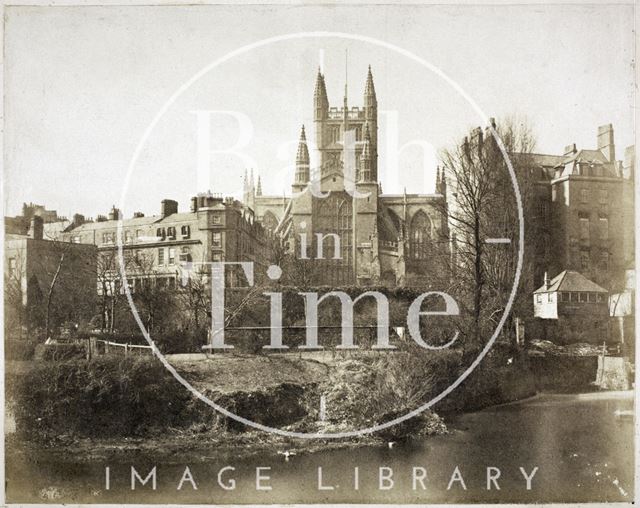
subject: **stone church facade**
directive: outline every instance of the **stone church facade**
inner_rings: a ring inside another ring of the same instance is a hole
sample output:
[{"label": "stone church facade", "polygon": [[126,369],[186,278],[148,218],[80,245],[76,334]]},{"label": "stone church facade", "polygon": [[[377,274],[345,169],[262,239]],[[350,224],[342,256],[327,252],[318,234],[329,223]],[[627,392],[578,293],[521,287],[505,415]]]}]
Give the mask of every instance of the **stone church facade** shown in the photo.
[{"label": "stone church facade", "polygon": [[296,168],[291,197],[262,195],[260,178],[254,185],[253,175],[245,180],[244,203],[254,210],[257,219],[266,228],[280,235],[296,259],[312,267],[314,283],[321,285],[406,285],[427,283],[432,270],[438,270],[438,256],[443,256],[443,261],[448,263],[449,249],[445,177],[438,172],[435,194],[383,194],[378,179],[378,105],[372,73],[369,67],[364,89],[363,107],[348,107],[346,93],[341,108],[329,106],[324,75],[319,71],[316,80],[313,102],[315,143],[318,151],[319,166],[312,168],[304,125],[301,130],[296,159]]}]

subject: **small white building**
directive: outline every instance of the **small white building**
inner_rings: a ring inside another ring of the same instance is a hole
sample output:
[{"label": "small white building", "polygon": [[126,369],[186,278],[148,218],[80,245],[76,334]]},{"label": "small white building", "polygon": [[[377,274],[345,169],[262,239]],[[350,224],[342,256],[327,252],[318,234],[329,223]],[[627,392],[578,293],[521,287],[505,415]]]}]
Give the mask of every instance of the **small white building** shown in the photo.
[{"label": "small white building", "polygon": [[587,278],[578,272],[565,270],[551,280],[545,275],[545,283],[533,293],[534,307],[534,316],[543,319],[558,319],[575,316],[604,317],[608,316],[608,291]]}]

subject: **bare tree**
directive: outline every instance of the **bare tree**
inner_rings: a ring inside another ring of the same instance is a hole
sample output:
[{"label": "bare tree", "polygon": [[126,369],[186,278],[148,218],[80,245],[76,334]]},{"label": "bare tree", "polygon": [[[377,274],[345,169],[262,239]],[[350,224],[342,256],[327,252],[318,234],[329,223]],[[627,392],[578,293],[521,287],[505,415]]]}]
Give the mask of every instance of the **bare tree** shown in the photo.
[{"label": "bare tree", "polygon": [[[468,297],[461,304],[470,311],[471,321],[467,335],[471,337],[470,351],[476,351],[481,345],[484,330],[495,324],[505,305],[513,283],[517,263],[519,234],[516,198],[505,158],[491,129],[482,130],[477,128],[453,149],[443,151],[442,156],[446,174],[452,185],[452,199],[447,209],[455,254],[455,278],[459,292]],[[533,139],[527,126],[511,120],[499,125],[492,125],[509,157],[516,173],[524,207],[529,208],[532,182],[531,176]],[[511,243],[488,244],[488,238],[507,238]]]},{"label": "bare tree", "polygon": [[95,284],[96,276],[93,246],[75,244],[54,239],[33,242],[26,247],[29,251],[29,270],[27,284],[27,298],[28,310],[35,319],[43,325],[45,338],[51,337],[53,327],[67,322],[77,326],[82,321],[88,320],[95,310]]},{"label": "bare tree", "polygon": [[[118,307],[122,300],[123,296],[121,289],[123,285],[123,280],[119,257],[117,249],[111,249],[98,252],[97,263],[97,281],[99,289],[100,303],[100,319],[102,331],[107,331],[114,332],[116,328]],[[134,254],[129,251],[125,251],[123,256],[125,271],[128,274],[133,265]]]},{"label": "bare tree", "polygon": [[65,261],[66,249],[60,249],[60,252],[56,268],[48,288],[46,298],[45,328],[45,337],[50,338],[51,316],[51,306],[53,299],[54,291],[58,282],[61,270]]},{"label": "bare tree", "polygon": [[177,291],[178,300],[188,313],[189,318],[189,322],[193,323],[196,330],[207,323],[211,313],[211,291],[207,269],[203,266],[199,266],[198,270],[191,272],[187,270],[183,273],[181,286]]},{"label": "bare tree", "polygon": [[153,253],[139,251],[131,260],[131,277],[135,276],[139,282],[135,288],[134,299],[137,309],[144,319],[146,329],[151,333],[165,318],[170,317],[176,302],[175,296],[176,288],[168,286],[169,277],[165,277],[157,271]]}]

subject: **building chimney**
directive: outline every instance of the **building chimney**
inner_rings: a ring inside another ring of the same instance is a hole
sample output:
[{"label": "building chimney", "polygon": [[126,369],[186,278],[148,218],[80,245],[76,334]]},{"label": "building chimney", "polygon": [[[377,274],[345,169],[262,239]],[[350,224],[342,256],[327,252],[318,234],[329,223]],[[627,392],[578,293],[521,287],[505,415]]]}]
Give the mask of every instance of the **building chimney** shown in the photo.
[{"label": "building chimney", "polygon": [[119,220],[121,216],[120,210],[115,207],[115,204],[110,211],[108,215],[108,219],[111,220]]},{"label": "building chimney", "polygon": [[138,211],[133,213],[133,218],[140,218],[144,217],[144,213]]},{"label": "building chimney", "polygon": [[483,149],[483,140],[484,142],[482,127],[477,127],[471,131],[471,142],[472,146],[476,149],[479,154],[481,154]]},{"label": "building chimney", "polygon": [[103,215],[99,214],[96,218],[96,222],[103,222],[107,221],[107,217]]},{"label": "building chimney", "polygon": [[161,201],[161,214],[162,218],[169,216],[178,212],[178,202],[174,200],[169,199],[165,199]]},{"label": "building chimney", "polygon": [[43,231],[44,227],[43,226],[44,222],[42,217],[38,216],[33,216],[30,222],[29,237],[36,240],[43,240]]},{"label": "building chimney", "polygon": [[566,146],[564,150],[564,154],[562,155],[568,155],[575,154],[577,151],[576,144],[574,143],[571,144]]},{"label": "building chimney", "polygon": [[550,286],[550,281],[548,275],[548,274],[545,270],[544,277],[544,286],[545,290],[548,290]]},{"label": "building chimney", "polygon": [[598,143],[598,150],[600,150],[610,163],[615,161],[615,155],[614,132],[612,124],[609,124],[598,127],[597,141]]},{"label": "building chimney", "polygon": [[86,222],[85,217],[84,215],[77,213],[73,215],[73,225],[75,226],[79,226],[85,223]]},{"label": "building chimney", "polygon": [[191,205],[190,209],[192,213],[193,213],[197,212],[198,208],[198,198],[199,197],[195,196],[191,198]]}]

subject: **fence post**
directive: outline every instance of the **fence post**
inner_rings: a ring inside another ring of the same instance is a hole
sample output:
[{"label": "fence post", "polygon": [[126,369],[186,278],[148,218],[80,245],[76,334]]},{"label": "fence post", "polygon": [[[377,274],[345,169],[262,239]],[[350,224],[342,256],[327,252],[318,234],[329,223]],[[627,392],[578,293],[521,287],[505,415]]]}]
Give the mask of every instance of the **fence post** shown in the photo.
[{"label": "fence post", "polygon": [[88,359],[91,359],[96,353],[96,339],[95,337],[91,337],[89,338],[88,351]]},{"label": "fence post", "polygon": [[127,357],[129,353],[129,346],[130,345],[126,344],[124,346],[125,357]]}]

